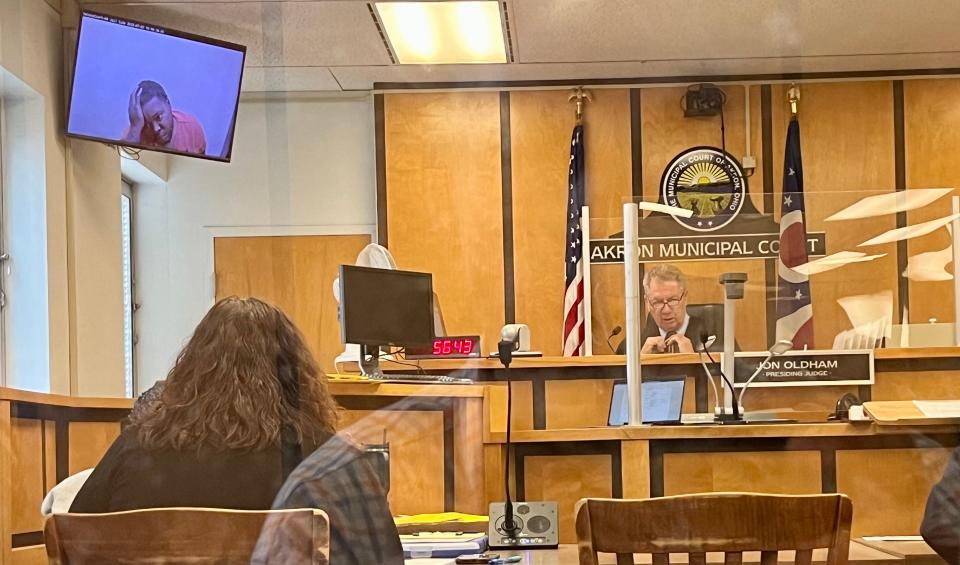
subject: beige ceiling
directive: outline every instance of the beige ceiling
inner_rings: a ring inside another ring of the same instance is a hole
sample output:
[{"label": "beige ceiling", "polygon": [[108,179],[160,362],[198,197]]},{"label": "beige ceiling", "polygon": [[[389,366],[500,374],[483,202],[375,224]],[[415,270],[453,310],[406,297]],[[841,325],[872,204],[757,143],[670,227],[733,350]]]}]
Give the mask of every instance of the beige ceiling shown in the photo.
[{"label": "beige ceiling", "polygon": [[960,0],[506,0],[515,62],[504,65],[401,66],[392,64],[365,0],[231,1],[187,0],[113,1],[84,2],[84,8],[247,45],[248,49],[244,91],[370,90],[374,83],[578,80],[582,79],[879,70],[960,68]]}]

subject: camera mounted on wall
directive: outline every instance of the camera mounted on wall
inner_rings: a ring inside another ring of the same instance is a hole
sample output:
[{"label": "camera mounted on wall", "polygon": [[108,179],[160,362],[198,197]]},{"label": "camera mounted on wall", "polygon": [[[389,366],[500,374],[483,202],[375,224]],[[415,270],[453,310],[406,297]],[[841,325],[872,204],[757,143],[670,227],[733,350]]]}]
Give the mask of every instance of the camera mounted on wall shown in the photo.
[{"label": "camera mounted on wall", "polygon": [[708,117],[720,115],[723,109],[726,99],[725,93],[718,87],[712,84],[704,84],[691,85],[685,94],[682,103],[685,117]]}]

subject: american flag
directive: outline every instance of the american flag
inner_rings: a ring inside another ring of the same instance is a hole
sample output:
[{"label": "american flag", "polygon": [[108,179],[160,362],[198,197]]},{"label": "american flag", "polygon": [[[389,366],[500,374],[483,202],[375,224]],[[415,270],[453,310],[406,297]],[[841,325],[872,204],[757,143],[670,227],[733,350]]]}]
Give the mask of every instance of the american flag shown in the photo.
[{"label": "american flag", "polygon": [[783,197],[779,234],[778,286],[776,308],[777,315],[776,334],[778,340],[784,339],[791,340],[795,349],[813,348],[813,315],[809,279],[807,275],[796,272],[794,268],[808,262],[803,189],[803,179],[799,122],[793,117],[788,128],[784,160]]},{"label": "american flag", "polygon": [[566,271],[565,284],[563,342],[563,356],[581,356],[584,352],[585,330],[584,311],[583,249],[580,226],[581,210],[585,200],[583,133],[583,126],[578,123],[573,130],[569,162],[568,181],[565,267]]}]

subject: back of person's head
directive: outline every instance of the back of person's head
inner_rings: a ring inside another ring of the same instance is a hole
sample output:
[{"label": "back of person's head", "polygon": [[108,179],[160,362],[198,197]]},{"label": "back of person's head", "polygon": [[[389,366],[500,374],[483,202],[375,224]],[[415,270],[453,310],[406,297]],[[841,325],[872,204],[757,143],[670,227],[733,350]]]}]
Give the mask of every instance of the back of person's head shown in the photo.
[{"label": "back of person's head", "polygon": [[676,281],[682,290],[687,290],[687,281],[685,276],[681,270],[671,264],[658,264],[646,270],[643,280],[643,285],[645,292],[649,292],[651,281],[655,279],[660,281],[667,282]]},{"label": "back of person's head", "polygon": [[164,88],[157,82],[150,80],[144,80],[139,83],[140,92],[139,99],[141,105],[145,104],[151,100],[151,99],[158,98],[169,103],[169,98]]},{"label": "back of person's head", "polygon": [[216,449],[261,449],[280,445],[282,437],[310,445],[318,445],[335,432],[336,405],[328,390],[326,380],[296,327],[281,310],[258,299],[232,297],[221,300],[207,313],[178,357],[166,380],[160,400],[153,409],[144,412],[131,422],[144,448],[187,450],[205,447]]}]

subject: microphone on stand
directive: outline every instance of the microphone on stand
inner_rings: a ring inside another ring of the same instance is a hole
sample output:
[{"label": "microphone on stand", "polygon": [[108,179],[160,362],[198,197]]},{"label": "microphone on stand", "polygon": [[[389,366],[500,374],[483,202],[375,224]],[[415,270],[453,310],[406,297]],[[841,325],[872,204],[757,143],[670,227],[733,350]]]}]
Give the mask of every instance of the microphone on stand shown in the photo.
[{"label": "microphone on stand", "polygon": [[[738,399],[734,388],[731,382],[722,371],[720,364],[715,361],[709,351],[708,346],[702,348],[712,363],[717,366],[720,375],[723,381],[731,391],[732,411],[732,418],[723,412],[720,416],[720,422],[743,422],[740,413]],[[706,344],[710,338],[705,331],[701,335],[701,343]]]},{"label": "microphone on stand", "polygon": [[622,327],[618,325],[619,326],[615,326],[610,334],[607,338],[607,342],[610,349],[616,355],[616,348],[613,347],[610,341],[610,339],[618,335],[622,332]]},{"label": "microphone on stand", "polygon": [[510,494],[509,476],[510,466],[512,406],[512,388],[510,366],[512,359],[512,354],[519,346],[519,327],[511,328],[505,327],[501,332],[501,340],[498,345],[499,358],[505,369],[507,392],[506,436],[504,474],[504,489],[505,493],[503,531],[507,536],[516,540],[522,529],[519,520],[515,519],[513,505]]},{"label": "microphone on stand", "polygon": [[[674,342],[672,343],[666,344],[665,353],[679,353],[679,348],[678,343]],[[666,333],[664,340],[668,340],[671,337],[677,335],[677,331],[670,331]]]},{"label": "microphone on stand", "polygon": [[713,391],[715,401],[713,415],[715,419],[721,412],[721,398],[712,374],[704,359],[704,353],[707,352],[716,340],[716,336],[702,336],[706,339],[701,339],[701,343],[698,344],[697,349],[698,357],[705,374],[706,378],[710,385]]}]

